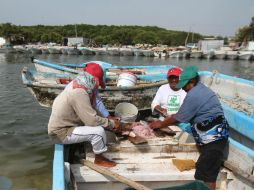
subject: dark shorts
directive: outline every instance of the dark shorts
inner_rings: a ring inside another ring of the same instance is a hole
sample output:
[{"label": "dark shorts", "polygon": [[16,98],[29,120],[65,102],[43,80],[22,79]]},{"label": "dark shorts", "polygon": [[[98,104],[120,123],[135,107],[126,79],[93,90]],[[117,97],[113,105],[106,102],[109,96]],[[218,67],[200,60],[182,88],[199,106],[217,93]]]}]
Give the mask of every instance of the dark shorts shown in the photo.
[{"label": "dark shorts", "polygon": [[196,166],[195,179],[204,181],[205,182],[216,182],[217,177],[220,170],[220,168],[228,152],[228,141],[227,139],[223,139],[201,146],[199,146],[200,155],[196,164]]}]

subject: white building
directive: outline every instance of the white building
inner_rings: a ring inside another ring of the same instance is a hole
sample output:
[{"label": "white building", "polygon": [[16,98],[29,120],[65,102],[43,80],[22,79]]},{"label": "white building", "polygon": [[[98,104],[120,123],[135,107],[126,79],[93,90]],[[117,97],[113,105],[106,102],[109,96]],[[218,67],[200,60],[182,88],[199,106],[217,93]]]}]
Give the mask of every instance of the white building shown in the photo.
[{"label": "white building", "polygon": [[0,46],[1,46],[6,43],[6,40],[2,37],[0,37]]},{"label": "white building", "polygon": [[203,51],[216,50],[217,48],[217,50],[221,48],[224,44],[224,40],[216,40],[213,39],[209,40],[200,40],[198,43],[198,48]]},{"label": "white building", "polygon": [[68,37],[67,40],[68,40],[67,45],[69,46],[73,46],[78,45],[76,46],[82,45],[86,45],[88,43],[88,39],[81,37]]}]

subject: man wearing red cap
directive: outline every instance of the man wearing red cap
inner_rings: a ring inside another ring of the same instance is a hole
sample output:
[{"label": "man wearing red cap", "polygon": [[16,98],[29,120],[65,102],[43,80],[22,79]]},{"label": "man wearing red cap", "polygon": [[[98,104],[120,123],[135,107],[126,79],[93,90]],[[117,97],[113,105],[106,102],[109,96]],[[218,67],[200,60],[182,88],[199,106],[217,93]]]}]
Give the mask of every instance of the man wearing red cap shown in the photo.
[{"label": "man wearing red cap", "polygon": [[168,70],[167,76],[168,84],[162,85],[158,90],[155,97],[152,102],[151,106],[153,112],[157,112],[161,114],[160,115],[164,117],[173,114],[177,112],[182,104],[184,99],[186,95],[186,93],[184,90],[176,88],[176,84],[177,84],[179,80],[179,76],[182,70],[179,68],[172,68]]},{"label": "man wearing red cap", "polygon": [[92,63],[85,68],[85,72],[77,76],[55,99],[52,107],[52,111],[48,125],[48,134],[55,143],[62,144],[71,144],[85,142],[91,142],[95,156],[94,163],[106,167],[112,167],[116,165],[116,163],[105,158],[102,153],[107,151],[105,129],[113,131],[117,130],[119,126],[119,121],[114,118],[107,118],[108,112],[105,113],[105,108],[103,104],[104,110],[103,114],[97,111],[98,109],[97,94],[98,94],[97,90],[99,86],[105,89],[105,85],[103,81],[103,71],[100,65]]},{"label": "man wearing red cap", "polygon": [[104,73],[102,67],[98,64],[92,62],[88,64],[86,64],[86,66],[82,69],[86,72],[89,73],[94,76],[98,83],[101,87],[102,88],[104,89],[105,88],[105,84],[103,79],[104,77]]}]

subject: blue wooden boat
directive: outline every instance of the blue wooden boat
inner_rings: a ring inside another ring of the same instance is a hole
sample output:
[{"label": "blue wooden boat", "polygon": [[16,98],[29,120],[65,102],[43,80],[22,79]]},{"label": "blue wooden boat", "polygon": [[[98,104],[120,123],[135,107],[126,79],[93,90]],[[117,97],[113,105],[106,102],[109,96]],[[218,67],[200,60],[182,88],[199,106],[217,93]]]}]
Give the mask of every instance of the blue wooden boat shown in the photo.
[{"label": "blue wooden boat", "polygon": [[[215,91],[220,98],[226,117],[230,124],[232,133],[230,135],[229,155],[219,175],[217,183],[219,189],[237,190],[242,189],[250,190],[254,188],[254,142],[254,117],[253,113],[254,95],[254,82],[247,80],[221,74],[201,71],[200,73],[201,81]],[[134,145],[126,141],[114,142],[110,142],[108,151],[105,156],[117,161],[118,165],[110,170],[149,187],[149,188],[168,187],[183,184],[193,180],[194,170],[179,172],[172,164],[172,158],[196,160],[199,154],[194,144],[189,135],[186,139],[186,133],[180,132],[176,137],[170,138],[169,137],[163,138],[150,139],[146,145]],[[125,189],[126,185],[98,173],[81,164],[69,164],[64,158],[64,146],[57,144],[55,147],[55,152],[53,168],[53,190],[62,190],[72,185],[77,189]],[[86,160],[93,160],[93,154],[88,152],[86,156]],[[69,177],[64,176],[64,172],[71,173]]]},{"label": "blue wooden boat", "polygon": [[168,70],[168,69],[174,67],[171,65],[156,65],[150,66],[130,65],[120,66],[112,65],[112,64],[101,61],[91,61],[84,63],[72,64],[74,63],[63,63],[65,64],[60,63],[58,64],[32,58],[32,61],[35,65],[36,70],[42,72],[46,72],[64,74],[62,73],[69,74],[76,74],[80,73],[85,66],[87,64],[92,62],[101,65],[104,70],[106,71],[107,75],[113,77],[117,77],[119,73],[126,72],[131,72],[138,75],[142,75],[157,74],[155,75],[161,74],[165,77]]},{"label": "blue wooden boat", "polygon": [[[116,82],[114,77],[107,77],[106,89],[99,89],[99,93],[106,107],[110,111],[114,111],[116,105],[122,102],[130,102],[136,105],[139,110],[150,110],[150,104],[158,89],[162,84],[166,84],[167,82],[165,74],[152,74],[150,75],[138,75],[138,81],[135,86],[127,87],[117,87]],[[67,82],[75,78],[75,74],[62,74],[52,73],[40,72],[26,68],[24,68],[22,72],[22,78],[23,82],[28,88],[33,95],[42,106],[50,107],[52,104],[55,98],[65,87]],[[66,83],[62,83],[62,81],[67,81]]]},{"label": "blue wooden boat", "polygon": [[[116,160],[118,164],[116,167],[107,169],[127,178],[142,184],[152,189],[170,187],[184,184],[194,180],[193,176],[195,171],[194,169],[187,171],[180,172],[172,164],[172,159],[191,159],[196,161],[199,154],[194,143],[186,142],[179,142],[178,139],[162,138],[148,140],[148,144],[138,145],[133,145],[126,140],[118,143],[111,143],[108,147],[108,151],[105,155],[110,158]],[[88,167],[78,163],[69,163],[64,159],[64,155],[66,154],[64,145],[56,144],[55,146],[53,166],[53,179],[52,190],[78,189],[110,189],[114,190],[119,189],[124,189],[128,186],[113,179],[94,171]],[[218,189],[233,190],[237,190],[241,189],[252,190],[254,186],[253,168],[254,162],[254,151],[244,146],[230,137],[229,150],[229,155],[222,168],[218,177],[217,183]],[[94,158],[92,153],[86,152],[86,159],[92,162]]]},{"label": "blue wooden boat", "polygon": [[[226,117],[229,118],[231,127],[236,131],[254,141],[254,127],[249,127],[254,125],[254,106],[253,108],[254,100],[254,81],[247,80],[217,73],[213,73],[205,71],[200,72],[201,81],[217,93],[222,103]],[[117,87],[112,78],[108,77],[106,89],[100,89],[100,94],[108,110],[113,111],[117,104],[123,102],[129,102],[137,106],[139,110],[149,110],[153,98],[158,88],[163,84],[168,83],[164,79],[166,75],[160,74],[152,74],[150,75],[140,75],[138,76],[141,81],[136,86],[130,87]],[[50,107],[52,104],[56,96],[65,88],[66,84],[61,84],[60,79],[71,80],[75,77],[75,74],[61,74],[40,72],[26,68],[23,68],[22,75],[23,82],[42,106]],[[251,146],[254,150],[254,145]],[[237,117],[237,120],[233,119]]]}]

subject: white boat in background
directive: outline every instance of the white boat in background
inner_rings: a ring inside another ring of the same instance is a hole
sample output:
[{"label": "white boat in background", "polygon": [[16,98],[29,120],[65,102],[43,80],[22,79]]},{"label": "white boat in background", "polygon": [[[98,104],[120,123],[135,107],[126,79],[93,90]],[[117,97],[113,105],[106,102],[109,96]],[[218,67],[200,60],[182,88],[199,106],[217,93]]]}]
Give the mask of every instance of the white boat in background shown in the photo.
[{"label": "white boat in background", "polygon": [[154,57],[154,52],[151,50],[141,50],[144,56],[147,57]]},{"label": "white boat in background", "polygon": [[143,51],[140,49],[134,49],[133,52],[135,56],[144,56]]},{"label": "white boat in background", "polygon": [[16,51],[15,47],[14,49],[12,45],[5,45],[7,44],[0,46],[0,53],[15,53]]},{"label": "white boat in background", "polygon": [[204,51],[202,55],[203,58],[209,59],[213,59],[215,54],[213,50],[208,50],[210,51]]},{"label": "white boat in background", "polygon": [[182,50],[182,57],[185,58],[189,58],[190,56],[190,51],[188,50]]},{"label": "white boat in background", "polygon": [[81,53],[79,49],[77,48],[73,48],[69,47],[68,49],[67,47],[67,51],[68,55],[80,55]]},{"label": "white boat in background", "polygon": [[67,55],[68,53],[67,49],[68,51],[68,48],[66,47],[64,47],[60,49],[62,54]]},{"label": "white boat in background", "polygon": [[119,56],[120,54],[120,48],[108,48],[107,53],[108,55],[115,56]]},{"label": "white boat in background", "polygon": [[120,51],[120,55],[123,56],[133,56],[134,54],[132,49],[128,48],[121,48]]},{"label": "white boat in background", "polygon": [[49,54],[49,49],[46,47],[42,47],[41,50],[42,54]]},{"label": "white boat in background", "polygon": [[190,54],[190,58],[201,58],[202,56],[202,51],[196,50],[191,50]]},{"label": "white boat in background", "polygon": [[81,50],[80,51],[82,55],[95,55],[96,54],[94,50],[93,50],[89,48],[83,47],[79,49]]},{"label": "white boat in background", "polygon": [[30,47],[29,50],[32,54],[41,54],[42,52],[42,50],[38,47]]},{"label": "white boat in background", "polygon": [[227,53],[227,59],[233,60],[238,59],[238,51],[229,51],[225,52]]},{"label": "white boat in background", "polygon": [[183,52],[179,50],[177,51],[173,51],[169,52],[169,57],[172,58],[183,58]]},{"label": "white boat in background", "polygon": [[104,48],[97,48],[95,51],[96,55],[107,55],[107,50]]},{"label": "white boat in background", "polygon": [[154,51],[154,56],[157,57],[161,57],[159,58],[164,57],[168,57],[168,54],[162,51]]},{"label": "white boat in background", "polygon": [[254,55],[254,51],[239,51],[238,58],[241,60],[251,60]]},{"label": "white boat in background", "polygon": [[24,46],[18,45],[20,46],[14,46],[15,52],[16,53],[28,53],[28,49]]},{"label": "white boat in background", "polygon": [[214,58],[217,59],[226,59],[227,55],[226,51],[222,50],[215,50],[214,53]]},{"label": "white boat in background", "polygon": [[49,53],[52,54],[61,54],[62,52],[60,48],[55,47],[52,47],[48,48]]}]

